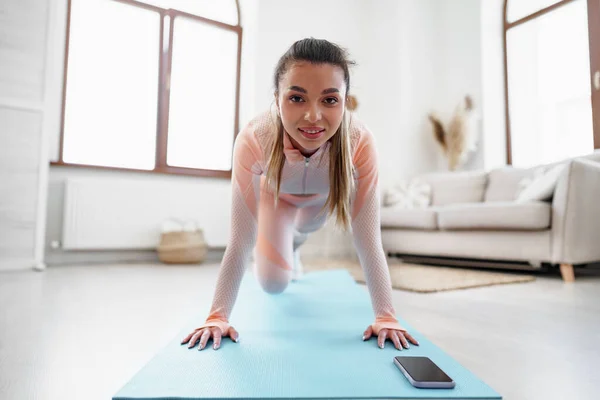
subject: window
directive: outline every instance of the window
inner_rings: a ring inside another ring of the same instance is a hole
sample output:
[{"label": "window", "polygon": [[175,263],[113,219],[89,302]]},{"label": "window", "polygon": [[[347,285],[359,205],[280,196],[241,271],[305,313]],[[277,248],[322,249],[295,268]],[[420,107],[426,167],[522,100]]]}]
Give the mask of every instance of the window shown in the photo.
[{"label": "window", "polygon": [[508,3],[507,14],[506,18],[508,22],[514,22],[535,13],[536,12],[560,2],[559,0],[510,0]]},{"label": "window", "polygon": [[237,36],[234,32],[222,30],[190,20],[178,18],[174,20],[170,95],[170,108],[168,122],[168,141],[167,164],[181,167],[226,170],[231,169],[234,123],[235,118],[236,68],[237,52],[225,50],[237,50]]},{"label": "window", "polygon": [[59,161],[53,165],[78,165],[192,175],[229,177],[231,173],[233,142],[238,129],[241,38],[238,3],[222,1],[152,0],[141,2],[129,0],[70,0],[61,145]]},{"label": "window", "polygon": [[508,163],[516,166],[525,167],[590,153],[595,148],[600,148],[600,126],[593,121],[600,116],[600,102],[593,98],[594,87],[591,71],[598,70],[591,53],[597,44],[591,33],[600,24],[600,13],[587,15],[594,9],[588,10],[588,2],[584,0],[551,1],[547,0],[507,1],[505,5],[505,48]]}]

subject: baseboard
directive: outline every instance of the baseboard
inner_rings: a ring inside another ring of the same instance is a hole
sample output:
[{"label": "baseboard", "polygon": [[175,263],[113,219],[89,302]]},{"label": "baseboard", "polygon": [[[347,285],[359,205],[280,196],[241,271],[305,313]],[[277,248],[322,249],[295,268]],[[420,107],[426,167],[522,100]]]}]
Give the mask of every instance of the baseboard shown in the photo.
[{"label": "baseboard", "polygon": [[[47,266],[70,265],[105,264],[132,263],[160,263],[156,250],[120,250],[92,251],[74,251],[52,250],[46,253],[45,262]],[[205,262],[208,263],[217,263],[221,261],[225,248],[209,248]]]},{"label": "baseboard", "polygon": [[21,271],[30,270],[34,269],[35,261],[32,257],[31,259],[27,258],[3,258],[0,262],[0,272],[17,271]]},{"label": "baseboard", "polygon": [[[117,250],[95,251],[67,251],[59,249],[49,249],[45,256],[45,263],[47,266],[68,265],[105,264],[132,263],[160,263],[156,250]],[[343,248],[336,251],[334,247],[323,250],[323,246],[312,246],[307,243],[300,248],[302,258],[310,259],[313,258],[338,258],[355,257],[355,253],[350,253]],[[209,249],[205,262],[215,263],[219,263],[222,259],[225,249],[224,247],[216,247]],[[33,260],[32,263],[26,268],[33,268]]]},{"label": "baseboard", "polygon": [[544,264],[540,264],[539,266],[533,265],[527,262],[517,261],[493,260],[489,260],[462,258],[435,256],[416,255],[396,253],[391,252],[387,255],[399,258],[405,262],[412,263],[419,263],[443,266],[457,266],[477,268],[508,269],[530,271],[538,271],[544,268]]}]

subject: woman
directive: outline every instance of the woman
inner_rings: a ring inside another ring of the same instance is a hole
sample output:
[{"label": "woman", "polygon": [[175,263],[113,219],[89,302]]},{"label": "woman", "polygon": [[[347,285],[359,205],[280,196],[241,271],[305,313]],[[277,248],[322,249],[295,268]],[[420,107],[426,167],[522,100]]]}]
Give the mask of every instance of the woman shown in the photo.
[{"label": "woman", "polygon": [[192,348],[199,342],[199,350],[203,349],[212,336],[215,350],[219,348],[223,336],[238,342],[239,333],[228,323],[250,253],[256,244],[254,273],[264,290],[269,293],[281,293],[300,270],[297,249],[307,239],[307,235],[323,226],[329,214],[335,215],[337,224],[347,229],[351,227],[356,248],[366,279],[376,319],[364,332],[363,341],[376,334],[381,349],[388,338],[399,350],[417,342],[397,321],[392,303],[390,275],[381,243],[378,186],[377,156],[372,133],[354,117],[350,117],[346,105],[350,84],[349,67],[352,63],[343,49],[327,41],[309,38],[294,43],[278,62],[274,77],[276,111],[263,113],[248,124],[235,139],[232,181],[233,187],[231,235],[222,262],[212,307],[205,324],[188,335],[182,342]]}]

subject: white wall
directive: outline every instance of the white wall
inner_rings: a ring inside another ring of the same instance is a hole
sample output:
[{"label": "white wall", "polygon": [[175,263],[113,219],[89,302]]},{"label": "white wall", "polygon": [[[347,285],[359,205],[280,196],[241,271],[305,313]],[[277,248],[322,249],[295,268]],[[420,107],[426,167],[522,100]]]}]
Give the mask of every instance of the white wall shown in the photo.
[{"label": "white wall", "polygon": [[481,78],[483,99],[483,122],[484,142],[483,150],[484,168],[488,170],[506,165],[506,132],[504,84],[504,78],[503,21],[502,16],[503,0],[486,0],[481,3],[481,66],[482,74]]},{"label": "white wall", "polygon": [[[401,178],[441,168],[438,153],[426,115],[432,110],[449,114],[463,95],[468,93],[473,96],[477,105],[482,103],[482,68],[481,15],[483,11],[478,0],[441,1],[437,0],[381,0],[374,2],[358,0],[308,0],[300,3],[292,0],[243,0],[242,5],[244,34],[241,93],[241,123],[245,124],[256,114],[270,105],[273,98],[273,69],[278,59],[295,40],[310,36],[330,40],[348,48],[352,57],[359,64],[353,69],[352,90],[360,102],[358,115],[374,132],[378,144],[382,188],[392,184]],[[65,179],[71,176],[83,177],[116,176],[155,182],[158,192],[168,191],[175,197],[179,186],[191,185],[200,197],[214,192],[225,193],[229,187],[228,181],[201,178],[158,176],[130,173],[102,172],[61,167],[51,169],[46,244],[61,237],[62,193]],[[64,48],[64,36],[59,35],[53,46],[54,61],[47,67],[53,75],[53,107],[54,129],[50,147],[52,156],[57,154],[62,70],[61,62]],[[220,207],[204,211],[228,221],[229,201],[225,198]],[[476,156],[468,167],[475,168],[483,165],[483,152]],[[64,26],[64,17],[59,10],[56,24],[58,33]],[[60,11],[67,0],[51,0]],[[331,238],[332,232],[328,231],[315,238]],[[341,248],[346,244],[328,241]],[[166,201],[163,197],[151,201]]]},{"label": "white wall", "polygon": [[[477,0],[454,0],[437,2],[441,15],[437,43],[439,54],[438,72],[442,78],[435,96],[436,109],[440,110],[441,114],[448,114],[454,111],[455,107],[464,96],[468,94],[472,97],[475,106],[479,115],[481,115],[483,107],[481,57],[482,59],[481,30],[480,15],[483,1]],[[483,136],[480,125],[478,151],[471,155],[468,161],[461,169],[479,169],[484,167]]]},{"label": "white wall", "polygon": [[10,0],[1,2],[0,11],[0,86],[0,169],[0,270],[42,268],[41,249],[38,232],[42,232],[44,219],[38,211],[44,208],[47,173],[47,165],[42,156],[44,145],[43,125],[45,104],[44,92],[46,47],[48,8],[45,0],[29,0],[25,1]]},{"label": "white wall", "polygon": [[258,5],[258,0],[240,0],[241,14],[241,22],[243,29],[241,85],[240,90],[240,126],[242,127],[255,117],[257,110],[255,102],[256,82],[255,77],[257,64],[256,60],[258,47],[258,36],[259,28],[257,23],[259,10]]}]

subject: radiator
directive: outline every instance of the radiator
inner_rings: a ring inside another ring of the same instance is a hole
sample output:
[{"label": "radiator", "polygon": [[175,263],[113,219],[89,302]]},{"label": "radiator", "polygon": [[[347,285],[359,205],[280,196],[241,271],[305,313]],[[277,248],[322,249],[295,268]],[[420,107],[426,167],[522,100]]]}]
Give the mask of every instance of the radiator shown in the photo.
[{"label": "radiator", "polygon": [[193,221],[203,230],[207,244],[211,247],[224,247],[227,243],[230,226],[231,185],[227,180],[193,180],[172,182],[167,177],[159,181],[104,178],[70,178],[66,180],[64,198],[63,233],[62,238],[64,250],[155,249],[159,242],[163,222],[170,218],[187,221]]}]

